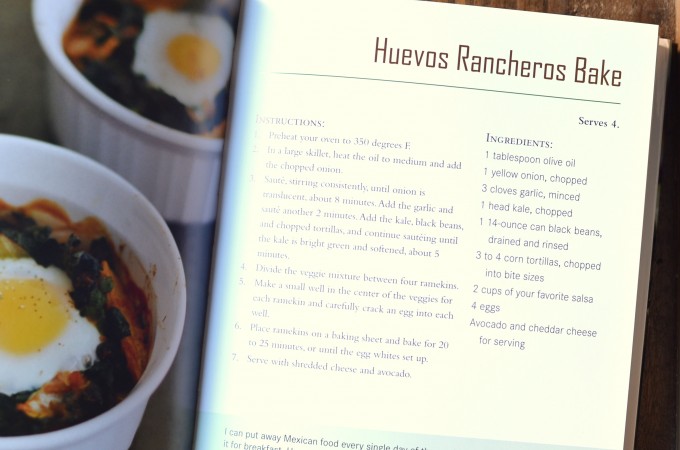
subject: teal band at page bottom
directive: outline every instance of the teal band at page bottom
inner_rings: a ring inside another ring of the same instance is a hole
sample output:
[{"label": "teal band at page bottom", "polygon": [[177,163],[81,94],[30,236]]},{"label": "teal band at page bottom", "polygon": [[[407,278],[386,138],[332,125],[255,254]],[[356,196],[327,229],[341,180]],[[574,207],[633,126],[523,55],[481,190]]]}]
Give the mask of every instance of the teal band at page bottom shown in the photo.
[{"label": "teal band at page bottom", "polygon": [[583,447],[478,439],[448,436],[439,436],[369,430],[292,426],[286,429],[278,425],[270,427],[257,421],[238,420],[225,415],[202,412],[198,412],[194,450],[222,450],[226,449],[247,450],[319,450],[330,449],[381,450],[608,450],[603,448]]}]

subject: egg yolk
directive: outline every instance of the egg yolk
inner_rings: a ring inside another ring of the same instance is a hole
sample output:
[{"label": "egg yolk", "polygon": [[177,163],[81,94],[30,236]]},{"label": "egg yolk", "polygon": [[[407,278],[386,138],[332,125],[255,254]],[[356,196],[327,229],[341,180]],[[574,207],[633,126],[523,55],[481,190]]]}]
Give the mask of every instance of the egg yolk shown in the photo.
[{"label": "egg yolk", "polygon": [[166,49],[168,58],[172,66],[180,73],[192,81],[196,82],[210,77],[218,71],[220,63],[220,53],[216,46],[206,39],[192,34],[180,34],[169,41]]},{"label": "egg yolk", "polygon": [[7,279],[0,281],[0,349],[16,354],[26,354],[39,351],[61,334],[68,322],[69,318],[67,307],[60,299],[61,295],[55,287],[41,279]]}]

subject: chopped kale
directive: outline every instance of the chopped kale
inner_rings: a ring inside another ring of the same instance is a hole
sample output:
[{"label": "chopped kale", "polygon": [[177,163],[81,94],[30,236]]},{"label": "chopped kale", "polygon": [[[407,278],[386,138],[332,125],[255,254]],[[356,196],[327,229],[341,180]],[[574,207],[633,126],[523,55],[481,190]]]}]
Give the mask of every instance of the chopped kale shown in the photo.
[{"label": "chopped kale", "polygon": [[0,393],[0,436],[9,436],[27,434],[31,432],[31,420],[26,416],[16,409],[16,405],[23,401],[23,393],[10,396]]},{"label": "chopped kale", "polygon": [[115,253],[108,240],[104,238],[99,238],[91,242],[89,252],[96,258],[100,260],[105,260],[111,262],[115,260],[114,255]]},{"label": "chopped kale", "polygon": [[114,307],[115,308],[109,308],[106,312],[106,316],[105,329],[106,333],[111,339],[120,340],[131,335],[129,324],[119,309]]},{"label": "chopped kale", "polygon": [[134,386],[135,382],[127,367],[127,363],[121,347],[109,341],[105,341],[97,347],[97,360],[91,367],[84,371],[84,375],[94,384],[98,386],[100,391],[99,394],[105,404],[116,404],[120,399],[121,392],[128,392]]}]

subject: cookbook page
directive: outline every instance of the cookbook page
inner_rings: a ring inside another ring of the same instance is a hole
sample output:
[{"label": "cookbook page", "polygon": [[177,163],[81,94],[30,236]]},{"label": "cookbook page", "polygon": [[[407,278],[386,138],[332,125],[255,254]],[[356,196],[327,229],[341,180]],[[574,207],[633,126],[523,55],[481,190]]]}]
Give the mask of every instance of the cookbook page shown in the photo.
[{"label": "cookbook page", "polygon": [[651,241],[645,211],[648,165],[657,35],[656,26],[426,2],[337,2],[252,0],[244,3],[220,207],[195,448],[278,449],[334,448],[381,449],[621,449],[632,445],[639,353],[646,289],[645,260]]}]

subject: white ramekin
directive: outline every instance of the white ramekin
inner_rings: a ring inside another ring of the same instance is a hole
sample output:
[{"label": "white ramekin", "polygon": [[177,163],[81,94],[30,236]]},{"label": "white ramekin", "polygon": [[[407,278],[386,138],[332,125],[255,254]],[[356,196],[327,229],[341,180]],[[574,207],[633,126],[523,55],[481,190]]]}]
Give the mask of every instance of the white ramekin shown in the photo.
[{"label": "white ramekin", "polygon": [[0,437],[0,450],[90,450],[94,449],[121,450],[129,448],[139,425],[149,399],[165,377],[177,353],[184,325],[186,306],[186,283],[179,251],[166,222],[149,201],[135,188],[120,176],[92,159],[65,148],[31,139],[0,134],[0,199],[14,205],[23,205],[37,198],[47,198],[62,206],[74,221],[93,215],[103,222],[137,284],[145,290],[151,302],[154,337],[149,364],[138,383],[123,401],[108,411],[86,422],[60,430],[36,435],[13,437]]},{"label": "white ramekin", "polygon": [[60,0],[57,8],[53,0],[32,0],[33,24],[39,41],[48,59],[48,109],[55,137],[61,145],[92,157],[120,174],[141,191],[155,206],[167,221],[183,223],[204,223],[214,220],[223,140],[192,135],[158,124],[135,113],[108,97],[86,79],[69,60],[63,50],[63,34],[83,0]]}]

